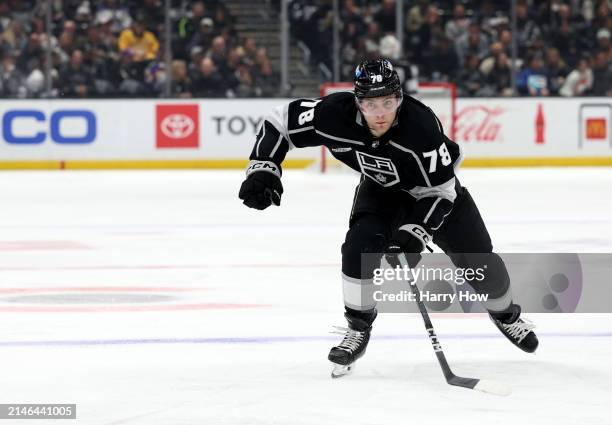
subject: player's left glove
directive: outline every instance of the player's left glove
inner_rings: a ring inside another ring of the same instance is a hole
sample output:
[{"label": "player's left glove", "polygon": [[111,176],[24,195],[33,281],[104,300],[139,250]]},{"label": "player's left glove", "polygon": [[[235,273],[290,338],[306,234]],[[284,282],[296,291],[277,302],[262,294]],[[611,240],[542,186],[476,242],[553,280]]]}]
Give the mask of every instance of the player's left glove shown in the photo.
[{"label": "player's left glove", "polygon": [[428,231],[422,226],[415,224],[405,224],[396,230],[392,236],[386,248],[386,258],[388,263],[394,267],[398,263],[397,256],[402,253],[407,254],[406,257],[410,266],[414,268],[420,259],[420,254],[428,245],[432,238]]}]

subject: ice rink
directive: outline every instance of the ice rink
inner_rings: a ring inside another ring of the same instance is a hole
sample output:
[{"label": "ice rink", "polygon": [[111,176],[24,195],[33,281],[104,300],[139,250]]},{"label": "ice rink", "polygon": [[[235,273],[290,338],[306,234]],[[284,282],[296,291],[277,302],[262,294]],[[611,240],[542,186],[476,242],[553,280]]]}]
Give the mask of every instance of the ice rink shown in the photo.
[{"label": "ice rink", "polygon": [[[351,376],[332,381],[326,353],[341,337],[329,334],[333,325],[344,325],[340,275],[340,246],[346,231],[356,174],[322,175],[305,171],[287,171],[283,177],[285,191],[281,207],[258,212],[242,206],[236,195],[244,174],[238,171],[70,171],[66,172],[0,172],[0,403],[77,403],[77,420],[56,423],[160,425],[372,425],[411,424],[612,425],[612,315],[531,315],[542,342],[536,355],[525,354],[506,341],[485,316],[432,315],[450,365],[458,375],[494,379],[512,386],[513,395],[503,398],[446,385],[418,315],[379,315],[368,351]],[[498,252],[612,252],[612,168],[532,169],[465,169],[459,175],[479,205]],[[57,422],[30,420],[28,424]]]}]

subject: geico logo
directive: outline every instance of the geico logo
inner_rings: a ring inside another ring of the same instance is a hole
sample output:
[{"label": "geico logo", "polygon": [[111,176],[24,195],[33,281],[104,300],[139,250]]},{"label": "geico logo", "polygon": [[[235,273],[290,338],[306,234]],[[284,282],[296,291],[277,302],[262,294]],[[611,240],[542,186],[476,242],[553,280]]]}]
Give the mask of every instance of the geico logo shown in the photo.
[{"label": "geico logo", "polygon": [[85,110],[64,110],[54,111],[47,117],[44,111],[33,110],[10,110],[4,113],[2,120],[3,139],[9,144],[37,144],[42,143],[49,137],[51,141],[61,144],[84,144],[91,143],[96,139],[97,131],[96,117],[93,112]]},{"label": "geico logo", "polygon": [[161,121],[160,126],[162,133],[169,138],[178,139],[186,138],[192,134],[195,128],[195,122],[187,115],[178,113],[169,115]]},{"label": "geico logo", "polygon": [[255,134],[262,120],[262,117],[242,116],[213,116],[211,120],[215,121],[216,134],[221,135],[227,131],[234,135],[239,135],[248,130]]}]

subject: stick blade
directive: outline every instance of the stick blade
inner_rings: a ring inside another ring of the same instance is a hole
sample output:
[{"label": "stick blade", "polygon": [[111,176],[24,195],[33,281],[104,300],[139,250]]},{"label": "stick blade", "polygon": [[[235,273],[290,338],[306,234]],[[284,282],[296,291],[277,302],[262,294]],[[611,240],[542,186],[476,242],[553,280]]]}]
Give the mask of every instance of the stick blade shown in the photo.
[{"label": "stick blade", "polygon": [[491,394],[502,396],[509,396],[512,392],[511,388],[495,381],[489,380],[483,379],[485,380],[479,380],[477,384],[472,389]]}]

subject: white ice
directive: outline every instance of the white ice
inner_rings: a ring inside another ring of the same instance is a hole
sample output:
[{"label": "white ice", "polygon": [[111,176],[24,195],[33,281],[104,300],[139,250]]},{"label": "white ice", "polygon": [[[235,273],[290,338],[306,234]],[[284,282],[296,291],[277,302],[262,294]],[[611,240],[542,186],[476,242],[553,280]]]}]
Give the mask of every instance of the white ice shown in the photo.
[{"label": "white ice", "polygon": [[[237,198],[242,171],[138,171],[74,172],[0,172],[0,403],[77,403],[78,424],[190,425],[465,424],[525,424],[576,425],[612,423],[612,315],[532,315],[542,339],[537,355],[526,355],[507,342],[484,316],[432,316],[451,366],[458,375],[496,380],[513,387],[513,395],[502,398],[446,385],[418,315],[381,315],[375,324],[373,341],[351,376],[332,381],[326,352],[339,339],[328,333],[332,325],[344,325],[340,278],[340,246],[345,234],[356,178],[353,174],[328,175],[286,171],[282,206],[261,212],[245,208]],[[498,252],[612,252],[612,168],[537,169],[465,169],[460,176],[478,203]]]}]

